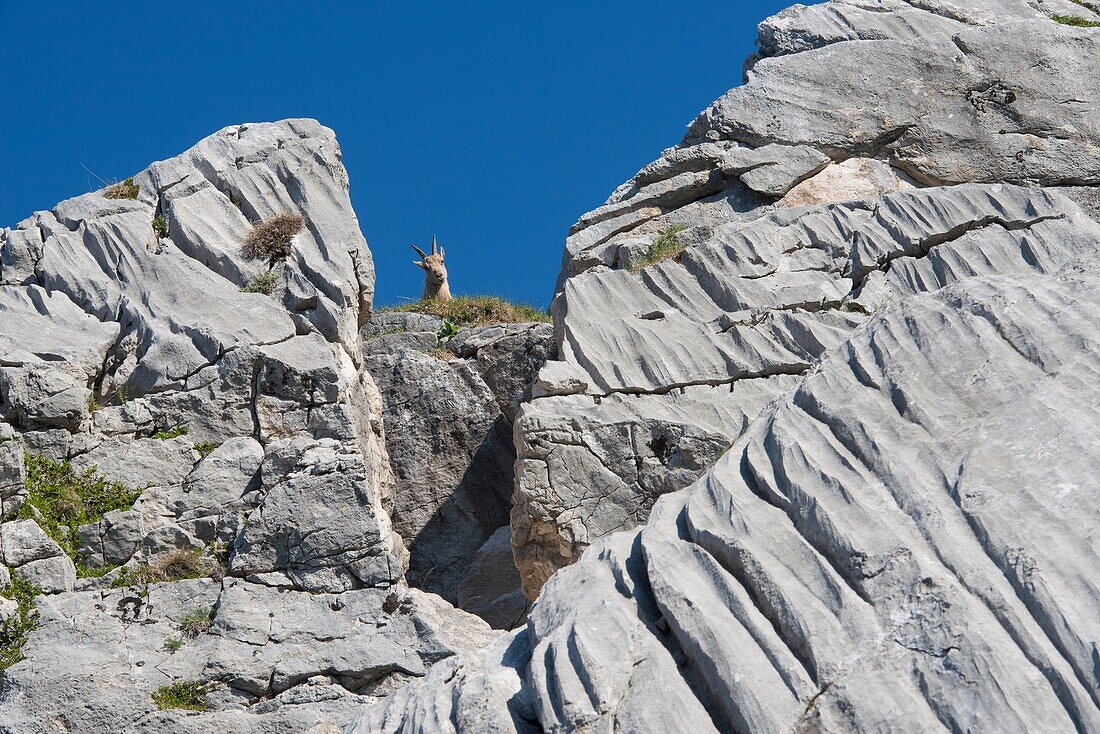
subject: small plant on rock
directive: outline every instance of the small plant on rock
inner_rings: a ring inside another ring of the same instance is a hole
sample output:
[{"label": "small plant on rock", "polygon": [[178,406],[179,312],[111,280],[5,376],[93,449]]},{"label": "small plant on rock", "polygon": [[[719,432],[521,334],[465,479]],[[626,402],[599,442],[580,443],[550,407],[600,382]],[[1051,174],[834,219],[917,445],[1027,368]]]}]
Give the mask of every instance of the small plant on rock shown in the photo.
[{"label": "small plant on rock", "polygon": [[1092,28],[1096,28],[1100,27],[1100,21],[1091,20],[1073,15],[1053,15],[1052,19],[1061,24],[1075,27]]},{"label": "small plant on rock", "polygon": [[22,648],[32,631],[37,627],[38,613],[34,605],[34,599],[42,593],[39,587],[13,574],[10,584],[0,591],[1,596],[16,602],[17,607],[12,616],[0,623],[0,670],[4,670],[23,659]]},{"label": "small plant on rock", "polygon": [[77,474],[68,460],[59,462],[25,453],[27,499],[19,509],[18,519],[35,519],[46,534],[54,539],[71,558],[77,559],[77,529],[82,525],[98,521],[109,511],[131,508],[140,494],[140,490],[132,490],[119,483],[110,481],[98,476],[94,469],[88,469],[82,474]]},{"label": "small plant on rock", "polygon": [[156,558],[150,563],[143,563],[124,568],[112,584],[112,588],[120,588],[130,586],[141,586],[155,583],[207,577],[220,572],[220,566],[212,560],[204,558],[200,549],[181,549],[169,552]]},{"label": "small plant on rock", "polygon": [[271,295],[275,288],[278,282],[278,276],[272,271],[268,271],[259,275],[242,288],[242,292],[249,293],[259,293],[265,295]]},{"label": "small plant on rock", "polygon": [[449,317],[445,317],[437,332],[437,337],[440,342],[446,342],[459,333],[459,326]]},{"label": "small plant on rock", "polygon": [[157,214],[153,220],[152,227],[158,238],[162,239],[168,237],[168,226],[165,217],[161,214]]},{"label": "small plant on rock", "polygon": [[195,451],[199,454],[201,458],[205,458],[218,448],[220,444],[210,441],[196,443],[194,446]]},{"label": "small plant on rock", "polygon": [[200,607],[184,615],[181,619],[181,632],[189,639],[193,639],[199,635],[209,630],[213,624],[214,610],[210,607]]},{"label": "small plant on rock", "polygon": [[280,213],[262,221],[253,227],[245,238],[244,249],[246,257],[254,259],[267,259],[273,262],[291,255],[293,237],[301,231],[304,225],[303,216],[291,213]]},{"label": "small plant on rock", "polygon": [[206,695],[212,691],[216,684],[197,681],[179,681],[169,685],[162,686],[151,694],[154,702],[160,710],[179,709],[198,711],[207,711],[209,707],[206,701]]},{"label": "small plant on rock", "polygon": [[152,438],[159,440],[170,440],[188,434],[189,430],[188,426],[185,424],[181,424],[167,429],[155,432],[152,434]]},{"label": "small plant on rock", "polygon": [[684,245],[680,243],[678,235],[687,227],[680,224],[672,224],[667,227],[650,245],[646,255],[636,266],[632,267],[630,271],[635,272],[645,267],[667,259],[673,259],[679,262],[679,257],[684,249]]},{"label": "small plant on rock", "polygon": [[108,186],[104,189],[104,197],[110,199],[137,199],[140,192],[140,186],[134,182],[133,177],[128,177],[123,181],[112,184]]},{"label": "small plant on rock", "polygon": [[183,637],[173,636],[166,639],[164,643],[164,649],[171,653],[174,653],[181,649],[184,643]]}]

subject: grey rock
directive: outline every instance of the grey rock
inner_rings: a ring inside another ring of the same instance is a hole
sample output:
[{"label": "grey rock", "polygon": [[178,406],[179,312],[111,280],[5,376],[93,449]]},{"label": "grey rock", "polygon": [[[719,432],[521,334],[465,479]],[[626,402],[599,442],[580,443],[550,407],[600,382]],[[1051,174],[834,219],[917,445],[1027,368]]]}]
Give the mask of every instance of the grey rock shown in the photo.
[{"label": "grey rock", "polygon": [[17,520],[0,525],[0,548],[2,548],[4,564],[10,567],[18,567],[30,562],[64,554],[58,544],[45,533],[34,520]]},{"label": "grey rock", "polygon": [[410,552],[408,582],[455,602],[457,585],[468,570],[476,551],[498,527],[508,522],[508,509],[513,485],[512,466],[515,455],[511,440],[511,427],[501,412],[497,399],[470,360],[443,360],[420,352],[403,350],[393,354],[372,355],[365,362],[380,390],[385,410],[387,448],[396,476],[392,512],[394,528],[404,540]]},{"label": "grey rock", "polygon": [[387,586],[402,578],[404,567],[404,548],[392,538],[379,497],[362,491],[369,474],[362,454],[346,443],[327,438],[318,440],[305,437],[300,442],[290,438],[273,444],[269,451],[290,450],[293,464],[283,475],[270,478],[264,471],[263,496],[236,538],[229,570],[236,574],[283,572],[301,589],[320,592],[336,592],[370,586]]},{"label": "grey rock", "polygon": [[[881,36],[861,43],[832,43],[793,54],[762,59],[751,68],[746,85],[729,91],[694,122],[685,142],[731,140],[755,146],[774,143],[811,145],[833,156],[867,154],[886,159],[924,183],[1002,182],[1056,184],[1095,184],[1100,178],[1100,157],[1094,155],[1099,123],[1087,111],[1100,103],[1090,79],[1100,63],[1092,31],[1054,23],[1043,10],[1018,8],[1006,13],[990,3],[973,3],[1003,21],[986,25],[966,24],[949,34],[936,29],[914,35],[904,17],[914,10],[908,3],[857,14],[847,11],[856,3],[832,2],[826,7],[843,12],[860,37]],[[802,10],[805,28],[814,28],[827,9]],[[905,85],[884,81],[906,79]],[[951,3],[927,3],[942,8]],[[1064,100],[1081,100],[1067,106]],[[780,104],[784,114],[774,114]]]},{"label": "grey rock", "polygon": [[457,588],[457,606],[482,618],[495,628],[509,630],[514,629],[525,622],[530,603],[524,595],[520,587],[520,577],[514,561],[511,545],[511,530],[507,525],[496,530],[477,551],[467,573]]},{"label": "grey rock", "polygon": [[24,484],[25,478],[24,452],[20,443],[10,439],[0,441],[0,520],[12,518],[18,511],[26,497],[26,492]]},{"label": "grey rock", "polygon": [[524,591],[533,600],[552,573],[575,561],[594,540],[643,524],[658,496],[687,487],[721,456],[763,406],[797,382],[793,375],[777,378],[739,381],[731,388],[701,386],[660,396],[615,394],[597,403],[583,395],[540,399],[524,405],[516,424],[519,457],[516,464],[516,486],[510,515],[516,566],[521,570]]},{"label": "grey rock", "polygon": [[[1100,727],[1091,643],[1100,597],[1091,592],[1098,563],[1088,539],[1100,519],[1085,500],[1100,463],[1092,431],[1066,431],[1066,424],[1092,426],[1090,407],[1100,398],[1096,320],[1100,315],[1095,253],[1055,275],[973,277],[887,308],[823,356],[817,368],[760,416],[711,472],[687,489],[659,499],[645,528],[605,538],[548,582],[521,633],[523,654],[507,659],[483,653],[457,658],[419,685],[364,711],[351,731],[434,731],[435,722],[450,721],[452,731],[513,730],[517,705],[530,725],[556,732],[635,725],[657,731],[922,730],[993,727],[999,731],[1089,731]],[[467,695],[483,703],[479,724],[455,717]],[[514,681],[508,696],[479,695],[485,680]]]},{"label": "grey rock", "polygon": [[69,557],[64,555],[57,555],[30,561],[15,569],[19,577],[32,584],[37,586],[45,593],[49,594],[70,591],[74,589],[77,579],[75,565]]},{"label": "grey rock", "polygon": [[519,402],[546,362],[557,357],[557,349],[552,324],[525,324],[494,325],[482,328],[463,330],[450,341],[449,348],[460,357],[475,359],[478,373],[495,395],[502,412],[512,420]]},{"label": "grey rock", "polygon": [[[335,731],[363,703],[401,687],[408,679],[424,675],[430,664],[489,641],[494,635],[478,618],[448,608],[438,598],[407,588],[323,594],[276,590],[234,579],[219,584],[208,579],[151,585],[145,597],[124,589],[70,593],[38,598],[39,627],[24,650],[26,659],[5,671],[5,691],[0,704],[0,727],[17,734],[46,731],[51,721],[64,720],[73,734],[123,731],[196,733],[214,731],[269,733],[281,731]],[[179,681],[210,683],[209,712],[158,711],[151,696],[158,687]],[[182,631],[183,617],[208,609],[214,619],[208,631],[189,636]],[[176,653],[164,646],[173,637],[183,641]]]},{"label": "grey rock", "polygon": [[127,562],[136,552],[149,531],[141,511],[131,510],[110,510],[99,521],[81,526],[78,533],[79,551],[90,566],[99,568],[121,565]]}]

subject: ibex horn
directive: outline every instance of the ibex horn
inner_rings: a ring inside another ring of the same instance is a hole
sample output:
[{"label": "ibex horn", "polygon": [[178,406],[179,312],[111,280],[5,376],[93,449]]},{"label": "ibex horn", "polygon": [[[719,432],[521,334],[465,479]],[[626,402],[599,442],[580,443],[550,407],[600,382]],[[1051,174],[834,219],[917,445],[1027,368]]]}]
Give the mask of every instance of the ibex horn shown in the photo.
[{"label": "ibex horn", "polygon": [[438,248],[436,238],[436,236],[433,232],[432,249],[432,254],[434,255],[438,254]]},{"label": "ibex horn", "polygon": [[412,245],[412,247],[422,259],[426,258],[428,257],[424,251],[419,248],[415,245]]}]

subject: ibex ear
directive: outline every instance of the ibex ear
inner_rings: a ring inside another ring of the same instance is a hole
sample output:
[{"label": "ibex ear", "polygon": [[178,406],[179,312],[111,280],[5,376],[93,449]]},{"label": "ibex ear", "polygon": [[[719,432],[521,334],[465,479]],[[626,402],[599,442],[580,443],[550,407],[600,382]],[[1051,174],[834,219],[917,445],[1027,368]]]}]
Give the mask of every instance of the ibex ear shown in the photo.
[{"label": "ibex ear", "polygon": [[440,246],[439,254],[441,259],[445,259],[445,249],[441,247]]},{"label": "ibex ear", "polygon": [[413,260],[413,264],[423,269],[427,269],[424,263],[419,261]]},{"label": "ibex ear", "polygon": [[[412,245],[412,247],[423,260],[429,256],[426,253],[415,245]],[[422,262],[420,266],[423,266]]]}]

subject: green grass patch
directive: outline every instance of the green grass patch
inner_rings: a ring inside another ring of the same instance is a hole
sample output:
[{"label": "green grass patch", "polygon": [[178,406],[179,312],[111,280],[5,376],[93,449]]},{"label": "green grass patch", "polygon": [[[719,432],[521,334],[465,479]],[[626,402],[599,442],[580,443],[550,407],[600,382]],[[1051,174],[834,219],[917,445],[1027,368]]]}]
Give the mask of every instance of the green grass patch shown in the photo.
[{"label": "green grass patch", "polygon": [[1053,15],[1052,20],[1064,25],[1076,27],[1093,28],[1100,28],[1100,21],[1095,21],[1072,15]]},{"label": "green grass patch", "polygon": [[244,286],[241,290],[246,293],[258,293],[266,295],[271,295],[278,283],[278,277],[272,270],[259,275]]},{"label": "green grass patch", "polygon": [[687,227],[679,224],[671,224],[651,243],[644,259],[632,268],[630,272],[636,272],[645,267],[667,259],[674,259],[678,261],[680,256],[684,249],[684,245],[680,243],[678,235]]},{"label": "green grass patch", "polygon": [[163,646],[166,651],[173,654],[181,649],[184,644],[182,637],[174,636],[166,638]]},{"label": "green grass patch", "polygon": [[34,598],[42,593],[39,587],[13,574],[9,585],[0,591],[0,595],[17,603],[17,610],[11,618],[0,623],[0,670],[4,670],[23,659],[22,647],[33,630],[37,628],[38,612],[34,605]]},{"label": "green grass patch", "polygon": [[168,226],[165,217],[161,214],[157,214],[154,218],[152,224],[153,229],[157,236],[162,239],[168,237]]},{"label": "green grass patch", "polygon": [[188,639],[193,639],[199,635],[209,630],[213,624],[214,614],[213,608],[209,607],[200,607],[184,615],[181,619],[181,630]]},{"label": "green grass patch", "polygon": [[188,434],[189,430],[188,426],[185,423],[171,428],[153,433],[152,438],[159,440],[170,440]]},{"label": "green grass patch", "polygon": [[208,711],[209,707],[206,701],[206,695],[213,689],[216,684],[197,681],[180,681],[169,685],[162,686],[154,691],[151,695],[154,702],[160,710],[181,709],[195,711]]},{"label": "green grass patch", "polygon": [[427,314],[450,320],[455,324],[465,326],[497,323],[550,322],[552,317],[546,312],[525,304],[513,303],[498,297],[497,296],[457,296],[448,301],[429,299],[383,308],[382,312],[415,312]]},{"label": "green grass patch", "polygon": [[201,458],[205,458],[218,448],[221,444],[211,441],[203,441],[194,445],[194,449],[198,452]]},{"label": "green grass patch", "polygon": [[77,532],[79,526],[98,521],[109,511],[131,509],[142,490],[132,490],[119,483],[110,481],[99,476],[92,468],[79,475],[68,460],[60,462],[25,453],[27,499],[19,509],[18,519],[34,519],[47,534],[56,541],[71,558],[78,561]]},{"label": "green grass patch", "polygon": [[112,588],[120,588],[132,586],[143,586],[155,583],[211,577],[224,571],[217,561],[203,557],[201,549],[182,549],[169,552],[155,559],[150,563],[143,563],[123,568],[120,574],[112,584]]},{"label": "green grass patch", "polygon": [[137,199],[141,188],[134,181],[133,177],[128,177],[123,181],[112,184],[108,186],[104,189],[104,197],[110,199]]}]

